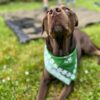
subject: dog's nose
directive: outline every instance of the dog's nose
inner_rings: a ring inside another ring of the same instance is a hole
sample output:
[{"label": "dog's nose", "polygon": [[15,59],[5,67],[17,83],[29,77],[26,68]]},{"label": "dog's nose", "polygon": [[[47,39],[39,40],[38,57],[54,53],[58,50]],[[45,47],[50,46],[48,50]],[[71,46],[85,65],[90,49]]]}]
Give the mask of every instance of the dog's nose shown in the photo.
[{"label": "dog's nose", "polygon": [[51,9],[50,8],[49,13],[51,16],[55,16],[59,14],[60,14],[61,11],[60,8],[54,8],[56,9]]},{"label": "dog's nose", "polygon": [[61,13],[61,9],[59,8],[55,8],[54,10],[54,14],[55,16],[60,14]]},{"label": "dog's nose", "polygon": [[51,15],[53,14],[53,10],[51,8],[49,11],[50,16]]},{"label": "dog's nose", "polygon": [[55,8],[55,12],[58,13],[62,12],[61,11],[61,9],[59,8]]}]

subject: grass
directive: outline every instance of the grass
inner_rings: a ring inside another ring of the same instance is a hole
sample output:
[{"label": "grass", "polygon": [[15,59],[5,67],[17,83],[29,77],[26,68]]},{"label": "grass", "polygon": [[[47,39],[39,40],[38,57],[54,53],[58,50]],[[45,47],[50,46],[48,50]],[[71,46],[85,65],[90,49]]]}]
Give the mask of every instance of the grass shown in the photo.
[{"label": "grass", "polygon": [[85,1],[81,0],[76,0],[76,7],[81,8],[81,7],[86,8],[90,10],[93,10],[100,11],[100,7],[99,7],[94,4],[95,2],[99,2],[99,0],[83,0]]},{"label": "grass", "polygon": [[[40,84],[40,80],[43,70],[43,55],[44,41],[40,39],[41,40],[33,41],[29,42],[31,43],[24,44],[20,44],[17,39],[13,33],[6,25],[3,18],[0,15],[0,100],[35,100],[34,98],[36,95],[38,88]],[[75,83],[74,91],[69,98],[69,100],[100,100],[100,66],[98,65],[97,64],[97,59],[94,57],[84,57],[81,63],[81,65],[78,71],[78,77]],[[20,3],[12,3],[8,5],[0,5],[0,13],[13,12],[13,11],[22,10],[28,10],[35,9],[41,7],[41,5],[40,3],[30,3],[26,4]],[[88,34],[95,44],[99,46],[100,48],[100,24],[96,24],[81,30],[83,30],[88,33]],[[57,81],[58,82],[57,85],[54,81],[54,84],[51,86],[50,91],[47,97],[47,100],[58,100],[54,97],[57,97],[61,90],[62,86],[62,84]],[[100,9],[99,7],[95,7],[91,5],[89,4],[93,3],[94,0],[89,0],[85,2],[86,1],[81,0],[77,0],[77,4],[76,5],[77,7],[82,6],[92,10],[100,11]],[[56,86],[56,90],[55,88]]]},{"label": "grass", "polygon": [[0,13],[13,12],[20,10],[30,10],[36,8],[34,9],[39,8],[43,6],[39,3],[33,3],[35,2],[27,3],[18,2],[14,3],[15,2],[11,3],[10,4],[6,6],[4,5],[0,5]]}]

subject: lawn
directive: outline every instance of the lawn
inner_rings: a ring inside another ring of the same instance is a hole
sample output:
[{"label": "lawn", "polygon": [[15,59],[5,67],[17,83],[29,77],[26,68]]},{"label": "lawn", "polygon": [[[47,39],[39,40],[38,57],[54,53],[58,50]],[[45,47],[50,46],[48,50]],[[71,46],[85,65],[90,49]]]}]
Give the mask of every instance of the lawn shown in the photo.
[{"label": "lawn", "polygon": [[[43,65],[44,67],[43,60],[43,56],[44,40],[40,39],[36,41],[32,41],[26,44],[20,44],[17,39],[13,33],[6,25],[3,18],[0,15],[0,100],[35,100],[34,97],[35,97],[40,84],[40,80],[43,70]],[[86,57],[88,56],[84,57],[79,68],[78,72],[77,79],[75,82],[74,92],[71,95],[68,100],[100,100],[100,65],[97,65],[97,58],[95,57]],[[27,3],[29,4],[23,3],[12,3],[8,5],[0,5],[0,13],[13,12],[19,10],[27,10],[36,9],[41,7],[43,6],[39,3]],[[82,30],[86,32],[88,32],[87,33],[96,45],[100,47],[100,24],[96,24],[83,29]],[[57,81],[51,86],[50,91],[47,97],[47,100],[57,100],[56,98],[60,92],[62,87],[61,83]],[[88,9],[93,10],[100,11],[100,7],[94,6],[93,3],[95,1],[100,1],[98,0],[77,0],[76,7],[84,7]]]}]

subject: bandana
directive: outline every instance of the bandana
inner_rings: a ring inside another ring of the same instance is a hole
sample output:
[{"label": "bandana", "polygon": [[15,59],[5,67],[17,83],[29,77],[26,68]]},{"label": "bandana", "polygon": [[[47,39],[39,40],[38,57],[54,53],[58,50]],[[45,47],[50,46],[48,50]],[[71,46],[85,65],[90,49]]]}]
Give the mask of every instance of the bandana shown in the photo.
[{"label": "bandana", "polygon": [[44,62],[46,70],[52,75],[59,80],[68,85],[70,85],[71,81],[75,80],[76,79],[77,65],[77,52],[76,47],[70,55],[61,57],[55,56],[50,52],[48,50],[46,46],[45,45],[44,54]]}]

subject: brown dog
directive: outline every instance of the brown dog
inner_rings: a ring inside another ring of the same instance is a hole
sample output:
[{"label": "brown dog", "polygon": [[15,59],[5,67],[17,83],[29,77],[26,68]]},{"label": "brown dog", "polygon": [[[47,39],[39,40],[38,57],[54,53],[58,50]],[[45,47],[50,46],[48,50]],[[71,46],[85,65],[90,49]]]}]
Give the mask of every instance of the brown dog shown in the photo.
[{"label": "brown dog", "polygon": [[[43,32],[45,31],[47,35],[46,40],[46,44],[48,51],[49,51],[55,56],[60,56],[62,57],[68,55],[76,48],[77,50],[78,64],[83,54],[84,54],[100,56],[100,49],[95,46],[91,41],[87,35],[83,32],[82,32],[75,28],[78,24],[78,20],[76,15],[73,11],[66,7],[62,6],[57,8],[51,9],[46,13],[46,15],[43,20]],[[37,95],[36,100],[45,100],[46,95],[50,81],[54,78],[53,77],[45,68],[44,71],[40,86],[40,88]],[[69,85],[65,85],[60,95],[57,100],[64,100],[68,97],[72,90],[73,86],[73,80]]]}]

